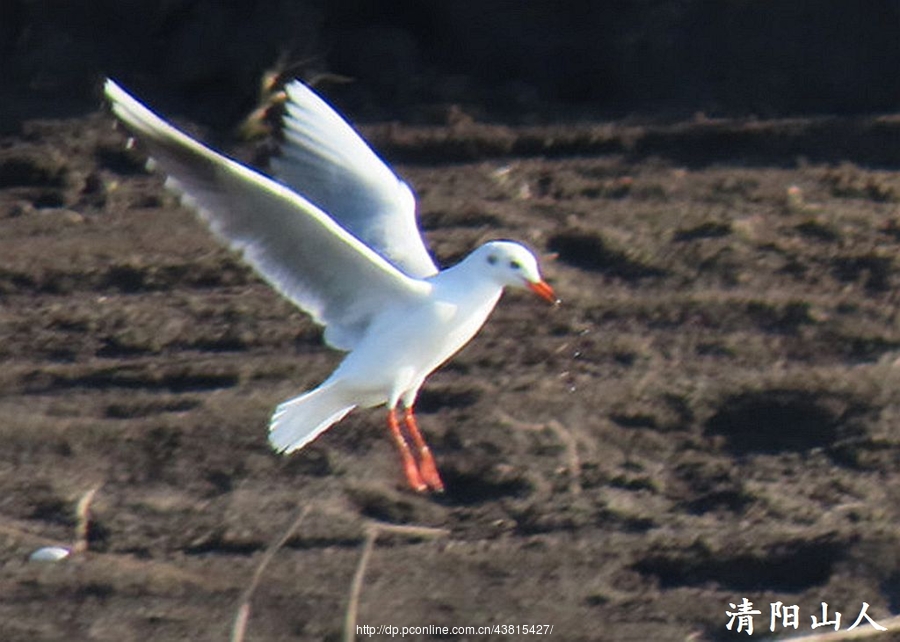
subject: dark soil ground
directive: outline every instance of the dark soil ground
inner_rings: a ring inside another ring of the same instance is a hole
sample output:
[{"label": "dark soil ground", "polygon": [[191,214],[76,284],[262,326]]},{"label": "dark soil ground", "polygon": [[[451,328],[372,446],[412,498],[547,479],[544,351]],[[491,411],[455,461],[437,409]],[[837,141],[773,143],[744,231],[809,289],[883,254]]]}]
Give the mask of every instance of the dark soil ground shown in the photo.
[{"label": "dark soil ground", "polygon": [[[368,525],[382,522],[447,529],[437,536],[380,535],[362,583],[357,620],[361,625],[425,626],[550,625],[556,640],[731,640],[726,611],[746,597],[758,608],[754,637],[769,636],[770,602],[799,606],[799,629],[776,627],[778,637],[809,632],[824,600],[850,626],[866,601],[876,622],[900,611],[900,324],[900,179],[881,145],[900,133],[893,119],[690,122],[665,126],[622,124],[505,128],[457,118],[447,127],[372,126],[365,131],[419,193],[422,222],[436,257],[449,264],[490,237],[516,238],[558,258],[545,261],[545,273],[564,303],[555,309],[521,293],[509,293],[479,336],[428,382],[420,400],[421,420],[448,484],[443,496],[419,496],[405,489],[381,411],[359,411],[300,453],[286,459],[269,451],[265,428],[274,405],[322,381],[340,357],[323,346],[316,326],[257,279],[151,176],[106,114],[72,120],[31,122],[0,143],[0,638],[8,642],[55,640],[226,640],[239,599],[267,547],[306,506],[309,515],[270,564],[253,599],[246,640],[339,640]],[[100,483],[91,506],[89,550],[53,565],[26,561],[39,545],[72,543],[77,500]],[[409,637],[413,639],[496,640],[526,637],[497,634]],[[257,152],[246,144],[234,153],[249,159]]]}]

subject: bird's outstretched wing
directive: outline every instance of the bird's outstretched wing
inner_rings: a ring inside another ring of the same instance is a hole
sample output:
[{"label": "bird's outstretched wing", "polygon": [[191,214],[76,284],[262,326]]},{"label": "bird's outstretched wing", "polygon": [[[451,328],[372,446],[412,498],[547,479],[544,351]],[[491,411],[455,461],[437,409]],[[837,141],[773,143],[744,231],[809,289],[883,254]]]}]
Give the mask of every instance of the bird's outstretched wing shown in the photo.
[{"label": "bird's outstretched wing", "polygon": [[335,348],[349,350],[353,348],[373,317],[388,304],[399,304],[426,295],[430,286],[403,273],[302,196],[258,172],[219,154],[165,122],[111,80],[106,80],[105,92],[115,114],[147,148],[154,166],[167,176],[166,185],[180,194],[185,204],[196,209],[211,228],[234,248],[242,251],[244,258],[276,289],[326,327],[325,340]]},{"label": "bird's outstretched wing", "polygon": [[274,175],[326,212],[343,227],[391,263],[410,276],[422,278],[435,274],[438,270],[427,250],[417,225],[415,197],[409,187],[394,174],[350,125],[319,96],[298,80],[286,85],[287,100],[283,132],[286,140],[281,156],[272,159]]}]

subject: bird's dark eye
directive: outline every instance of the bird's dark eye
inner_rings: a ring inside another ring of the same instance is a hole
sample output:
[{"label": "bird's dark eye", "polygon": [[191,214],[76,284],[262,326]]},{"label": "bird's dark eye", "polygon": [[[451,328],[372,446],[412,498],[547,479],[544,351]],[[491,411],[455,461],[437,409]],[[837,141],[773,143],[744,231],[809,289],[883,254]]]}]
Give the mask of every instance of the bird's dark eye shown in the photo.
[{"label": "bird's dark eye", "polygon": [[522,265],[516,260],[512,260],[509,262],[509,266],[511,269],[518,270],[522,268]]},{"label": "bird's dark eye", "polygon": [[496,264],[498,260],[496,255],[490,254],[492,255],[488,255],[487,260],[487,261],[490,265],[494,265]]}]

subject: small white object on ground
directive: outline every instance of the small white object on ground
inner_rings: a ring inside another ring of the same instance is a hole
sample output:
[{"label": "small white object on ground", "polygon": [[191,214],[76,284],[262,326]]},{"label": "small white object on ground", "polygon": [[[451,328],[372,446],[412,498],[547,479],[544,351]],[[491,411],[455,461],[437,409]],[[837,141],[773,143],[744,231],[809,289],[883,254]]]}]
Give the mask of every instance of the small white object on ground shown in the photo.
[{"label": "small white object on ground", "polygon": [[66,558],[70,555],[71,552],[68,548],[55,546],[50,546],[37,549],[29,556],[29,561],[36,562],[56,562]]}]

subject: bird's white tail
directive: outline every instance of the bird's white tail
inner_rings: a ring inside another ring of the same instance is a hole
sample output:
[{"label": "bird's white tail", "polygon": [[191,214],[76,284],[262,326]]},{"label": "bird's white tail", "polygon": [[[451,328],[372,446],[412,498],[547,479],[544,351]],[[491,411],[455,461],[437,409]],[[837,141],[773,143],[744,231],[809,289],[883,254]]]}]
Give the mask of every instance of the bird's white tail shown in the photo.
[{"label": "bird's white tail", "polygon": [[340,384],[332,381],[279,405],[272,417],[269,428],[269,442],[276,451],[288,454],[303,447],[355,408],[355,404],[349,404],[341,393]]}]

